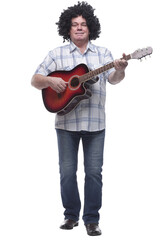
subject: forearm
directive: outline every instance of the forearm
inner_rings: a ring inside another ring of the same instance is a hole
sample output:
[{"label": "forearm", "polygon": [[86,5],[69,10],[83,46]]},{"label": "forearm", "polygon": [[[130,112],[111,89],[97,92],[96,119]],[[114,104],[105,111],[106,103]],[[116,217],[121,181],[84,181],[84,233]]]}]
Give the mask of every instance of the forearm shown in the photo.
[{"label": "forearm", "polygon": [[116,60],[114,61],[114,65],[115,71],[110,74],[109,77],[108,81],[112,84],[116,84],[120,82],[120,81],[124,79],[125,75],[125,70],[128,64],[128,62],[124,59],[126,59],[126,55],[124,54],[123,53],[123,58],[118,60]]},{"label": "forearm", "polygon": [[116,84],[123,80],[125,76],[125,72],[123,71],[116,71],[112,72],[109,76],[109,80],[108,78],[109,83],[114,84]]},{"label": "forearm", "polygon": [[34,75],[33,76],[31,82],[32,86],[33,86],[40,90],[45,88],[50,87],[58,93],[63,92],[66,88],[68,83],[63,80],[63,79],[58,77],[44,76],[40,74],[36,74]]},{"label": "forearm", "polygon": [[33,86],[38,89],[40,90],[44,88],[47,88],[49,85],[48,79],[49,80],[47,76],[44,76],[40,74],[36,74],[34,75],[33,76],[31,82],[32,86]]}]

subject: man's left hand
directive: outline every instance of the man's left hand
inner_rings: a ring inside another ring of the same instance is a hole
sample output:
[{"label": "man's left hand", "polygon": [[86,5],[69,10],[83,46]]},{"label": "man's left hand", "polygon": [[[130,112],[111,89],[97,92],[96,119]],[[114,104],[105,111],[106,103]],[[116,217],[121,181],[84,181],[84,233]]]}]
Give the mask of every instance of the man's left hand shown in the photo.
[{"label": "man's left hand", "polygon": [[125,60],[126,56],[127,55],[123,54],[123,59],[118,59],[114,61],[114,66],[116,71],[123,72],[127,66],[128,64],[129,63]]}]

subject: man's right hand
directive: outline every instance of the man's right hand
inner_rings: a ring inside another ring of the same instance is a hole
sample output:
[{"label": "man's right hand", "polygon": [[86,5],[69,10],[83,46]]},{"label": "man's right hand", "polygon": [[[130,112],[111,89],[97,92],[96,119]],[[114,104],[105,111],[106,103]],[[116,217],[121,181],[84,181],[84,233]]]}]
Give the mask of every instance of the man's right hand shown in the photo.
[{"label": "man's right hand", "polygon": [[58,93],[63,92],[64,92],[68,83],[63,80],[62,78],[54,77],[47,77],[48,79],[48,83],[49,87],[50,87],[55,91]]}]

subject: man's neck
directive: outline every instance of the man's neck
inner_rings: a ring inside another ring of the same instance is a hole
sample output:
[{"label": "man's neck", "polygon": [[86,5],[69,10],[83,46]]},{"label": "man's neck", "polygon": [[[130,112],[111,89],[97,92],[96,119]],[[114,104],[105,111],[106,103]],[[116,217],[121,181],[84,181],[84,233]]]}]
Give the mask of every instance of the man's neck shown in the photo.
[{"label": "man's neck", "polygon": [[87,47],[88,43],[88,40],[87,42],[77,41],[73,43],[79,48],[79,49],[82,54],[84,53]]}]

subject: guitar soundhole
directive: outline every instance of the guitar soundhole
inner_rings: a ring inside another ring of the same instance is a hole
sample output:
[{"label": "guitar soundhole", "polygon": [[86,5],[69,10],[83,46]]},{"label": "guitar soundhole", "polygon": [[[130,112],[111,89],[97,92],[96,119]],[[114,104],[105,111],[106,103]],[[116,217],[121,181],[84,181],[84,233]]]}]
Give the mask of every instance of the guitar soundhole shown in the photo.
[{"label": "guitar soundhole", "polygon": [[57,95],[59,100],[60,98],[61,100],[62,95],[63,94],[59,93]]},{"label": "guitar soundhole", "polygon": [[78,77],[74,77],[71,81],[70,85],[72,85],[70,86],[74,88],[77,87],[79,84],[79,78]]}]

